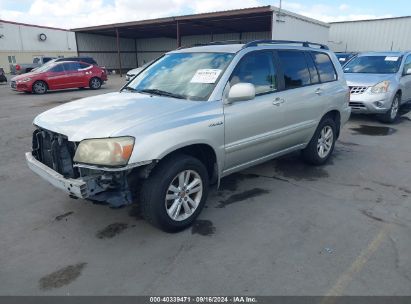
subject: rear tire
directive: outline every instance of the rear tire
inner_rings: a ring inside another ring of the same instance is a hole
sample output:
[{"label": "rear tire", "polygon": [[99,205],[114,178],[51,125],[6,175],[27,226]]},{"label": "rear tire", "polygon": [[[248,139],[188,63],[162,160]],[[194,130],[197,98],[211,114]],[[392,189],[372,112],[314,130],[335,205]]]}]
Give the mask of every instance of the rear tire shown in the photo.
[{"label": "rear tire", "polygon": [[44,94],[46,93],[48,89],[47,84],[43,81],[35,81],[32,86],[32,92],[36,94]]},{"label": "rear tire", "polygon": [[97,77],[94,77],[90,79],[89,84],[90,89],[96,90],[101,88],[102,83],[101,79]]},{"label": "rear tire", "polygon": [[328,161],[331,156],[334,149],[336,138],[337,140],[337,132],[336,134],[337,127],[335,121],[330,117],[324,117],[321,121],[316,130],[310,142],[306,148],[302,152],[303,159],[308,163],[316,166],[323,165]]},{"label": "rear tire", "polygon": [[399,110],[401,102],[401,98],[400,94],[397,93],[394,98],[392,102],[391,108],[384,114],[380,116],[380,120],[381,122],[390,124],[395,122],[397,120],[399,112]]},{"label": "rear tire", "polygon": [[180,231],[192,225],[204,206],[208,193],[209,179],[207,171],[202,162],[195,158],[187,155],[176,155],[162,161],[153,170],[148,178],[142,182],[140,197],[140,206],[142,216],[149,222],[155,226],[166,232],[175,232]]}]

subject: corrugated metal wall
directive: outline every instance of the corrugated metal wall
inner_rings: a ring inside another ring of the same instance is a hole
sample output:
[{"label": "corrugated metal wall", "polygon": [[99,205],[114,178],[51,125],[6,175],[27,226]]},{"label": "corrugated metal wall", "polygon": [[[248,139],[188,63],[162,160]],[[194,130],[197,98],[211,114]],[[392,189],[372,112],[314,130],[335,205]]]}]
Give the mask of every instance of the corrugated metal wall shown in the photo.
[{"label": "corrugated metal wall", "polygon": [[[10,23],[8,22],[0,22],[0,33],[1,37],[0,42],[0,68],[4,69],[6,73],[10,73],[10,65],[14,63],[31,63],[34,56],[50,56],[54,57],[61,56],[65,57],[77,55],[77,51],[75,37],[75,33],[70,31],[61,30],[41,27]],[[48,37],[44,42],[39,39],[39,34],[44,34]]]},{"label": "corrugated metal wall", "polygon": [[392,50],[396,51],[411,50],[411,17],[406,18],[386,19],[367,21],[336,23],[331,24],[329,40],[333,41],[329,46],[335,51],[351,51],[355,52],[374,51],[387,51]]},{"label": "corrugated metal wall", "polygon": [[292,16],[286,15],[278,17],[275,13],[274,15],[273,26],[273,34],[272,39],[277,40],[285,40],[308,41],[317,43],[328,44],[329,30],[329,26],[324,24],[316,23],[294,17]]},{"label": "corrugated metal wall", "polygon": [[[0,42],[0,51],[31,52],[75,52],[76,50],[75,33],[70,31],[39,27],[26,25],[16,24],[5,22],[0,22],[0,34],[3,35]],[[44,34],[48,37],[44,42],[39,39],[39,34]]]},{"label": "corrugated metal wall", "polygon": [[177,40],[172,38],[152,38],[148,39],[137,39],[137,48],[138,66],[140,66],[159,57],[166,52],[177,48]]},{"label": "corrugated metal wall", "polygon": [[[85,33],[76,33],[77,37],[77,43],[79,56],[89,56],[94,58],[100,66],[104,66],[109,69],[118,69],[118,58],[116,38],[107,36],[89,34]],[[120,45],[122,68],[125,70],[131,69],[137,67],[137,60],[135,46],[135,39],[120,38]]]},{"label": "corrugated metal wall", "polygon": [[[159,57],[166,52],[177,48],[177,40],[172,38],[127,39],[121,37],[120,44],[122,66],[123,70],[128,70],[136,67],[138,62],[138,67]],[[80,56],[91,56],[101,65],[109,69],[118,69],[118,56],[117,51],[116,38],[106,36],[83,33],[76,33],[77,37],[78,52]],[[213,41],[240,40],[240,38],[244,41],[250,41],[260,39],[270,39],[270,32],[247,32],[243,33],[232,33],[209,35],[181,36],[181,45],[188,46],[201,43],[206,43]]]}]

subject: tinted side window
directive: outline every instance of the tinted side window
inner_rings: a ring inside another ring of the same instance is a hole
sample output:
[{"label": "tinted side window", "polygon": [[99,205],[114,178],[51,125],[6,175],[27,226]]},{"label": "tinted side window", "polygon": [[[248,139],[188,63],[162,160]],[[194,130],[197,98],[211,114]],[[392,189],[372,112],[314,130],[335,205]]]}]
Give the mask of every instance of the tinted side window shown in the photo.
[{"label": "tinted side window", "polygon": [[252,52],[245,55],[244,56],[237,65],[232,74],[230,80],[230,87],[238,83],[250,83],[254,84],[256,90],[256,94],[260,94],[265,93],[276,91],[277,89],[276,72],[274,66],[273,58],[273,54],[269,51],[255,51],[257,52]]},{"label": "tinted side window", "polygon": [[306,55],[306,59],[310,74],[311,80],[311,84],[316,84],[320,83],[320,80],[317,69],[315,65],[312,56],[309,54],[311,53],[306,52],[305,55]]},{"label": "tinted side window", "polygon": [[317,67],[320,77],[321,82],[327,82],[337,80],[337,75],[333,64],[331,60],[327,54],[323,53],[316,52],[312,52],[313,57]]},{"label": "tinted side window", "polygon": [[311,83],[310,76],[304,53],[299,51],[278,51],[278,54],[284,74],[285,89],[291,89],[300,87],[308,85]]},{"label": "tinted side window", "polygon": [[64,72],[64,69],[63,64],[59,64],[55,66],[49,71],[54,72]]},{"label": "tinted side window", "polygon": [[65,70],[68,71],[77,71],[80,67],[79,63],[77,62],[71,62],[69,63],[65,63],[64,66]]}]

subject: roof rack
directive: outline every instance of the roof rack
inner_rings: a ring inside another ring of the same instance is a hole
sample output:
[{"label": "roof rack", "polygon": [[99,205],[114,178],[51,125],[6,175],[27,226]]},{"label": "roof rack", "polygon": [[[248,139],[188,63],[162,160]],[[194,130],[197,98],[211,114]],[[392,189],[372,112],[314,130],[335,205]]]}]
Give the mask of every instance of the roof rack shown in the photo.
[{"label": "roof rack", "polygon": [[318,46],[322,49],[329,50],[328,46],[323,44],[310,42],[308,41],[300,41],[282,40],[256,40],[248,43],[243,46],[243,48],[246,48],[256,46],[263,44],[274,44],[272,45],[279,44],[301,44],[303,47]]},{"label": "roof rack", "polygon": [[224,41],[214,41],[203,43],[197,43],[192,45],[182,46],[176,49],[178,50],[188,48],[201,46],[216,45],[242,44],[244,44],[243,48],[242,49],[246,48],[260,45],[265,44],[270,44],[274,45],[279,44],[301,44],[303,47],[318,46],[322,49],[329,50],[328,46],[323,44],[306,41],[279,40],[257,40],[246,43],[244,40],[228,40]]}]

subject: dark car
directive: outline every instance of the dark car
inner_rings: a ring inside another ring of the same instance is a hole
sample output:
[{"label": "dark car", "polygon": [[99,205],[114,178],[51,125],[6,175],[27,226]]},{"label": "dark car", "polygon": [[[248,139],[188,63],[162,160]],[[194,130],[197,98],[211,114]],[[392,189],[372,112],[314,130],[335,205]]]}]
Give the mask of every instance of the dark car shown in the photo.
[{"label": "dark car", "polygon": [[7,79],[4,72],[3,68],[0,68],[0,83],[3,82],[7,82]]},{"label": "dark car", "polygon": [[94,65],[98,65],[96,61],[91,57],[66,57],[64,58],[59,58],[54,61],[55,62],[68,61],[72,61],[83,62]]},{"label": "dark car", "polygon": [[342,66],[344,65],[350,60],[358,55],[358,53],[346,52],[337,52],[336,55],[339,61]]}]

